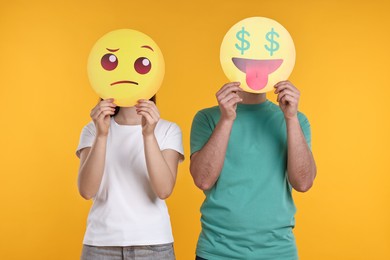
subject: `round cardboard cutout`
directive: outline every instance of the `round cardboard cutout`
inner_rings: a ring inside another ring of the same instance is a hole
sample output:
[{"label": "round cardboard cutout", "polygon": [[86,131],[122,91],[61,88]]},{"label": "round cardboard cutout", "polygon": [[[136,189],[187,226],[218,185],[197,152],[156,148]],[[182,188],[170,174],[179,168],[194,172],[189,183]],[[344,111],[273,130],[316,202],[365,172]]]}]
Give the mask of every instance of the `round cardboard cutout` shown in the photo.
[{"label": "round cardboard cutout", "polygon": [[88,60],[88,76],[93,89],[102,99],[114,98],[114,102],[119,106],[126,107],[134,106],[139,99],[149,99],[156,94],[162,83],[165,71],[165,64],[161,51],[155,42],[148,36],[138,31],[130,29],[120,29],[108,33],[103,36],[96,42],[91,51]]},{"label": "round cardboard cutout", "polygon": [[243,20],[235,24],[226,34],[222,42],[220,52],[220,61],[224,72],[230,81],[236,81],[241,82],[240,86],[244,91],[254,93],[264,93],[272,90],[274,85],[278,82],[283,80],[287,80],[293,69],[295,62],[295,49],[293,41],[287,30],[280,24],[272,19],[261,17],[251,17]]}]

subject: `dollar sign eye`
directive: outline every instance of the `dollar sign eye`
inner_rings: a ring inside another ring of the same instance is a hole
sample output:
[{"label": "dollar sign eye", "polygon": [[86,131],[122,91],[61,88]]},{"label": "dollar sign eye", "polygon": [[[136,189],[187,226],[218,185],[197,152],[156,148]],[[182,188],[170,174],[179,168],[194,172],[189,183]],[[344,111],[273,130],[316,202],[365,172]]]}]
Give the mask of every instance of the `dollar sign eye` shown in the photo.
[{"label": "dollar sign eye", "polygon": [[114,70],[116,68],[118,64],[118,60],[116,56],[114,54],[108,53],[103,56],[101,60],[101,64],[104,69],[108,71]]},{"label": "dollar sign eye", "polygon": [[150,60],[144,57],[140,57],[135,61],[134,66],[135,70],[140,74],[144,74],[148,73],[151,69],[151,64]]}]

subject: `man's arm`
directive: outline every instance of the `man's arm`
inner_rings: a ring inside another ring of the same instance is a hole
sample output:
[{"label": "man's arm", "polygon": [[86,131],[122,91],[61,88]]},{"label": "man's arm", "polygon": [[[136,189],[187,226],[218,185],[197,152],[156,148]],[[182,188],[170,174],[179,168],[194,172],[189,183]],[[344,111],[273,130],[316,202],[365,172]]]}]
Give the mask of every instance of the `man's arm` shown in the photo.
[{"label": "man's arm", "polygon": [[236,117],[236,111],[237,103],[243,100],[238,96],[237,92],[242,90],[239,87],[239,83],[234,82],[225,84],[217,93],[216,95],[221,112],[221,117],[209,139],[202,149],[192,154],[190,162],[190,171],[196,186],[202,190],[208,190],[212,188],[219,177],[223,166],[227,147],[233,123]]},{"label": "man's arm", "polygon": [[287,164],[288,178],[290,183],[294,189],[300,192],[305,192],[309,190],[312,186],[316,175],[316,167],[314,159],[312,154],[308,146],[301,128],[299,121],[297,117],[293,117],[293,118],[286,120],[287,128],[288,157]]},{"label": "man's arm", "polygon": [[287,132],[288,157],[287,162],[288,179],[294,189],[300,192],[306,192],[312,187],[316,174],[316,165],[311,151],[310,150],[306,141],[300,125],[297,114],[300,94],[299,90],[288,81],[283,81],[275,85],[276,90],[275,91],[278,95],[277,100],[284,114],[286,122]]}]

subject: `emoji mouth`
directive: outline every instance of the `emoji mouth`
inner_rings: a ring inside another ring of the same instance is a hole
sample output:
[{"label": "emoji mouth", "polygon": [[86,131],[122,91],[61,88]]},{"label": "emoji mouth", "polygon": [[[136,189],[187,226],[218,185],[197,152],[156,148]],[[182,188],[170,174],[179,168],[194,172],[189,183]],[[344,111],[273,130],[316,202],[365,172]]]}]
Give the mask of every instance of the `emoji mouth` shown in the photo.
[{"label": "emoji mouth", "polygon": [[283,59],[265,60],[248,59],[240,58],[234,58],[233,56],[232,61],[238,69],[246,74],[246,82],[249,87],[254,90],[261,90],[267,85],[268,81],[268,76],[279,68],[283,62]]},{"label": "emoji mouth", "polygon": [[116,81],[118,82],[114,82],[109,85],[113,86],[117,84],[127,83],[132,84],[138,85],[138,83],[133,81]]}]

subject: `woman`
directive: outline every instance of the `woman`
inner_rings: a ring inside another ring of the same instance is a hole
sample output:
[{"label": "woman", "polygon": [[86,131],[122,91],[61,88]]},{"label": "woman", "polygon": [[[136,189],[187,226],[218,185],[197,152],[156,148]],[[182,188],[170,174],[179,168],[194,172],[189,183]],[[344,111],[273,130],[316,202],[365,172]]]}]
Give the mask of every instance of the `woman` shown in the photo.
[{"label": "woman", "polygon": [[78,179],[78,186],[81,196],[87,199],[94,199],[88,218],[81,259],[85,260],[114,259],[147,259],[175,259],[173,247],[173,239],[168,211],[164,200],[170,196],[175,185],[178,163],[184,159],[181,130],[176,124],[160,119],[159,112],[153,100],[141,100],[133,107],[117,107],[113,99],[101,100],[91,111],[92,122],[85,126],[82,131],[77,152],[80,159],[80,165]]}]

